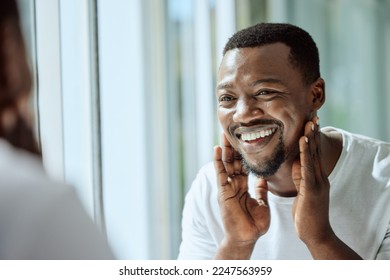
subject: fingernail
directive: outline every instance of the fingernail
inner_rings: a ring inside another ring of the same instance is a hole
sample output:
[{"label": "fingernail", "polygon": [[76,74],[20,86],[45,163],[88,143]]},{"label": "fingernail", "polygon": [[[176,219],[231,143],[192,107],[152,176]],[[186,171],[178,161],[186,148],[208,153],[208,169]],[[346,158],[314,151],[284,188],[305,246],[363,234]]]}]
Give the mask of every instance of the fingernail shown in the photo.
[{"label": "fingernail", "polygon": [[313,123],[311,125],[311,130],[314,131],[315,127]]},{"label": "fingernail", "polygon": [[308,137],[305,136],[305,142],[308,143],[309,141]]},{"label": "fingernail", "polygon": [[258,201],[259,206],[263,206],[268,207],[268,205],[265,200],[261,199],[256,200]]},{"label": "fingernail", "polygon": [[318,127],[320,125],[319,118],[318,116],[316,119],[316,123]]}]

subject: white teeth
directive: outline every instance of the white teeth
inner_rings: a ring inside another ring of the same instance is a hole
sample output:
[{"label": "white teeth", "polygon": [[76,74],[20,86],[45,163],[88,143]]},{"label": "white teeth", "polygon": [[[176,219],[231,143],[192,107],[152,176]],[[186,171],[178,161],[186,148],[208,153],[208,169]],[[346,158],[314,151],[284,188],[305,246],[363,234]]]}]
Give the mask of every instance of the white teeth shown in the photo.
[{"label": "white teeth", "polygon": [[263,130],[256,132],[248,133],[244,133],[241,135],[241,139],[244,141],[251,141],[269,136],[273,134],[276,130],[276,128],[271,128],[269,129]]}]

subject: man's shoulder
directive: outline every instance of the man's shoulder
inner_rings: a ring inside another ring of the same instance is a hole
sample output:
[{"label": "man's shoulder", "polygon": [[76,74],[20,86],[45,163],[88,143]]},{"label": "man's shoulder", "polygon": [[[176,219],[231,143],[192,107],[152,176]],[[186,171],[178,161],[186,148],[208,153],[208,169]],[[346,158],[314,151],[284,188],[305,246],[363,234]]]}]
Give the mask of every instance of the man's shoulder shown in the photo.
[{"label": "man's shoulder", "polygon": [[390,191],[386,186],[390,186],[390,143],[371,137],[355,133],[348,132],[342,129],[330,128],[325,128],[322,130],[326,133],[336,132],[341,134],[343,139],[343,146],[341,154],[333,171],[329,178],[331,180],[347,180],[349,183],[359,181],[365,180],[366,184],[372,186],[374,185],[380,189],[384,187]]},{"label": "man's shoulder", "polygon": [[193,182],[189,191],[190,194],[198,197],[210,197],[217,189],[217,184],[215,171],[214,167],[213,162],[209,162],[201,167],[198,172]]},{"label": "man's shoulder", "polygon": [[217,189],[217,178],[216,173],[213,162],[209,162],[201,167],[197,175],[197,180],[200,180],[202,183],[203,184],[213,188],[213,189]]},{"label": "man's shoulder", "polygon": [[199,169],[198,174],[208,177],[216,178],[215,170],[213,162],[208,162]]},{"label": "man's shoulder", "polygon": [[352,151],[355,153],[359,151],[366,154],[373,153],[381,152],[390,153],[390,143],[376,138],[357,133],[347,131],[339,128],[331,127],[324,127],[321,131],[327,134],[336,133],[341,135],[343,144],[343,150],[348,151]]}]

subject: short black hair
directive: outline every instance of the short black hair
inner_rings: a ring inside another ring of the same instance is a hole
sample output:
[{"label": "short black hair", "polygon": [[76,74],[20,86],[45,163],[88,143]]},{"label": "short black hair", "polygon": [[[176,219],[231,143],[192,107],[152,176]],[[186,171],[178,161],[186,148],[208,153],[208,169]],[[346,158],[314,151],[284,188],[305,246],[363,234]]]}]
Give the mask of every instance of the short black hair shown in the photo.
[{"label": "short black hair", "polygon": [[317,46],[308,32],[292,24],[280,23],[260,23],[239,31],[230,38],[226,44],[223,51],[223,56],[230,50],[237,48],[252,48],[280,42],[290,47],[290,54],[289,56],[291,64],[302,72],[304,82],[310,84],[320,77],[319,55]]}]

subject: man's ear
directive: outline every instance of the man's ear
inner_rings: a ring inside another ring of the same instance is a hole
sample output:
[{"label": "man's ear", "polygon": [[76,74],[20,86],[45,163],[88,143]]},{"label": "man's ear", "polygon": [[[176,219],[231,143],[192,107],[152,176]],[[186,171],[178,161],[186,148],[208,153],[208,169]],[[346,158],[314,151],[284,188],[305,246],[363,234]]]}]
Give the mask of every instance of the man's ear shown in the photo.
[{"label": "man's ear", "polygon": [[320,109],[324,103],[325,101],[325,82],[322,78],[318,78],[311,86],[310,91],[310,95],[312,106],[312,111],[316,111]]},{"label": "man's ear", "polygon": [[25,92],[30,90],[31,84],[31,78],[23,41],[20,31],[16,23],[11,20],[4,20],[0,27],[0,91],[4,94],[19,94],[19,92]]}]

